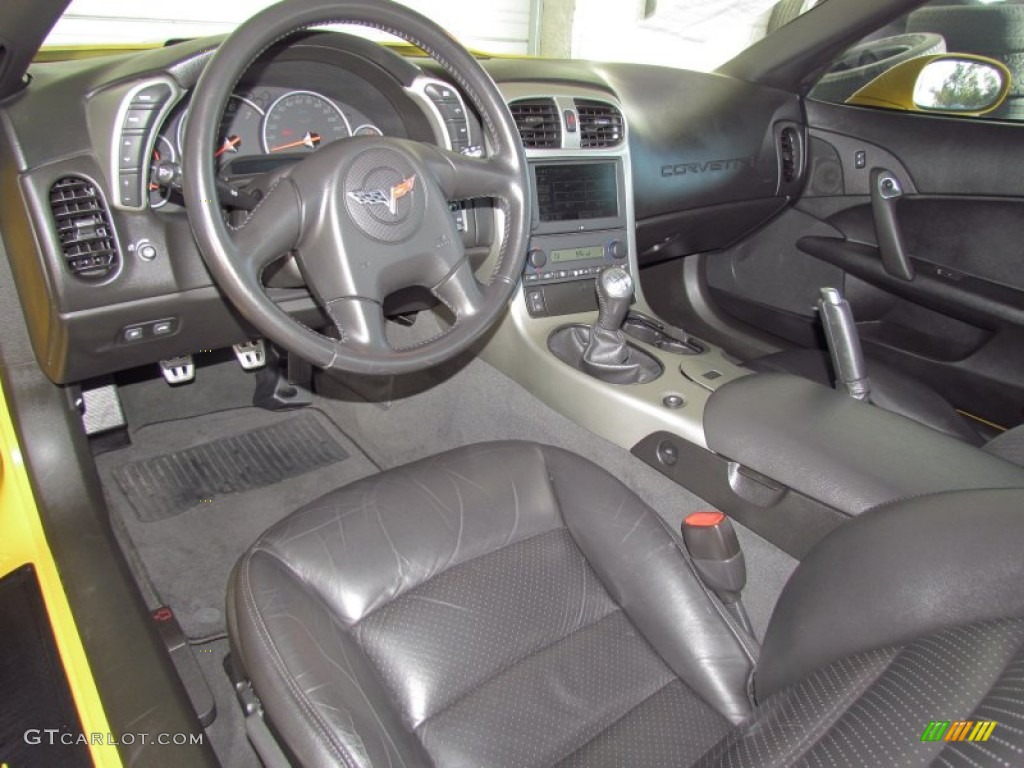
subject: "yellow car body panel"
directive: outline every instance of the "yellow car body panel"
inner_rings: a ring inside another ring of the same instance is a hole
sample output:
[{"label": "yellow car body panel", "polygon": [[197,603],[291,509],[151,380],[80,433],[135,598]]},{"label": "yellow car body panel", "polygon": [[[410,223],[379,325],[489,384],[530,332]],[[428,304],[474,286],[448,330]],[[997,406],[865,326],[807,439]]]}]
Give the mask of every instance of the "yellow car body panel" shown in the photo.
[{"label": "yellow car body panel", "polygon": [[38,578],[52,629],[85,736],[102,733],[102,744],[90,744],[91,757],[97,768],[115,768],[123,765],[116,747],[108,743],[109,725],[92,676],[85,652],[38,514],[27,470],[3,392],[0,385],[0,578],[25,565],[32,565]]}]

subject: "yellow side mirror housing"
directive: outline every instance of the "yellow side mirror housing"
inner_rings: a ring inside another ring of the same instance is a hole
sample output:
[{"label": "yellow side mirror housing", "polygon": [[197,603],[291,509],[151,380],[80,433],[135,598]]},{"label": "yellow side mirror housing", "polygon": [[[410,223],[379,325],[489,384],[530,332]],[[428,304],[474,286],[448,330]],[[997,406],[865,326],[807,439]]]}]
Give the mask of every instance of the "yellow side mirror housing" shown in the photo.
[{"label": "yellow side mirror housing", "polygon": [[1011,87],[1012,76],[1008,68],[999,61],[981,55],[956,53],[943,53],[922,56],[897,64],[862,87],[846,100],[847,104],[909,111],[974,116],[989,114],[1003,104]]}]

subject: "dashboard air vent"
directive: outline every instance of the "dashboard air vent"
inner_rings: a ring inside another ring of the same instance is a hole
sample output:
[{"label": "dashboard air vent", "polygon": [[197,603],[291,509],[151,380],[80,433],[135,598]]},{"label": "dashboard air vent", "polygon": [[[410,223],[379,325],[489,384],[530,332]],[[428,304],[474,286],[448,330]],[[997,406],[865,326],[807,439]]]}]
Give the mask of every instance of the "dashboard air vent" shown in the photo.
[{"label": "dashboard air vent", "polygon": [[799,152],[799,136],[796,128],[787,126],[779,132],[779,144],[781,164],[781,174],[784,183],[791,183],[796,180],[799,174],[798,156]]},{"label": "dashboard air vent", "polygon": [[561,148],[561,123],[557,107],[552,99],[517,100],[508,106],[517,126],[526,149]]},{"label": "dashboard air vent", "polygon": [[57,180],[50,189],[50,204],[62,252],[68,268],[74,276],[87,280],[97,280],[107,277],[118,269],[120,257],[114,233],[106,206],[100,191],[94,183],[82,177],[68,176]]},{"label": "dashboard air vent", "polygon": [[581,147],[593,149],[612,147],[622,143],[624,136],[624,122],[621,112],[613,105],[603,102],[577,99],[575,103],[579,119]]}]

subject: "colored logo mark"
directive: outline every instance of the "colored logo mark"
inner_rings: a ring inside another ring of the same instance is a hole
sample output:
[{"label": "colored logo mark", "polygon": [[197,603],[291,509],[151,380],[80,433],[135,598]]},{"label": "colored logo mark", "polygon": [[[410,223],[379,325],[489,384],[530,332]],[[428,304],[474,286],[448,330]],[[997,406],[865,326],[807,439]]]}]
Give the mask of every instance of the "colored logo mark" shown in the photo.
[{"label": "colored logo mark", "polygon": [[921,742],[952,741],[958,741],[983,742],[988,740],[997,724],[995,721],[930,721],[921,737]]}]

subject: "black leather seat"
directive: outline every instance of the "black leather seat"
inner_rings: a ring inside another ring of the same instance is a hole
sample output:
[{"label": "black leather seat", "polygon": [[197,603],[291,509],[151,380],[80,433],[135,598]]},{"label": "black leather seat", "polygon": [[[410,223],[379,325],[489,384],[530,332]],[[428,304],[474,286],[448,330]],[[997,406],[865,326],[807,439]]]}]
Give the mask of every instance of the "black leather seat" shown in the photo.
[{"label": "black leather seat", "polygon": [[[799,567],[781,597],[760,650],[703,588],[667,527],[634,493],[596,465],[559,449],[515,442],[470,446],[383,473],[327,495],[275,525],[239,560],[230,583],[228,605],[233,653],[253,683],[270,724],[298,764],[305,766],[569,766],[922,765],[941,757],[950,764],[1019,763],[1024,751],[1024,585],[1022,491],[993,490],[937,494],[870,511],[828,536]],[[998,721],[989,742],[921,742],[922,732],[934,721]]]}]

